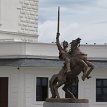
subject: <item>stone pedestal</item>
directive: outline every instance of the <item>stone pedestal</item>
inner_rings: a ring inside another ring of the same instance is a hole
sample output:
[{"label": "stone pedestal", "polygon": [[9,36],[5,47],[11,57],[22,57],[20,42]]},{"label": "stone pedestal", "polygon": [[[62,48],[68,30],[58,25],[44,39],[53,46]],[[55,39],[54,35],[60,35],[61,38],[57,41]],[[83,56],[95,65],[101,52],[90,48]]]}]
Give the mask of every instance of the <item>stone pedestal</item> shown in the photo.
[{"label": "stone pedestal", "polygon": [[55,99],[51,98],[53,99],[47,99],[45,103],[44,101],[43,107],[89,107],[89,104],[87,99],[76,99],[78,100],[70,99]]}]

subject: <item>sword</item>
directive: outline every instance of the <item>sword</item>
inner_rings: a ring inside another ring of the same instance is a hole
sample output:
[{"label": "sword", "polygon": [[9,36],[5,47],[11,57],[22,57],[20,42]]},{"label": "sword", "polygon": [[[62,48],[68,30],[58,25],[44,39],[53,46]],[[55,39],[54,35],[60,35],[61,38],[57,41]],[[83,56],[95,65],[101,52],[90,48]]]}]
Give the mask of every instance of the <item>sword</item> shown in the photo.
[{"label": "sword", "polygon": [[58,16],[57,29],[57,36],[61,34],[59,32],[60,20],[60,7],[58,5]]}]

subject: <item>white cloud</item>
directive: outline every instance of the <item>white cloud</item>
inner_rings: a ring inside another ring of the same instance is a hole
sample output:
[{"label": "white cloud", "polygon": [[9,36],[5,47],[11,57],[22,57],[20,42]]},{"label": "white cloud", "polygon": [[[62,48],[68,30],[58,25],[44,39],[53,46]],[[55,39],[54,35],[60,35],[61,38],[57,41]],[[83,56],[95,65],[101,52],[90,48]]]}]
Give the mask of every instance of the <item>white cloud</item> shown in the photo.
[{"label": "white cloud", "polygon": [[98,0],[97,3],[98,6],[104,8],[106,8],[107,10],[107,0]]},{"label": "white cloud", "polygon": [[44,42],[54,42],[55,40],[56,31],[55,33],[56,28],[55,30],[56,26],[56,22],[54,21],[47,21],[43,23],[40,23],[39,26],[39,33],[40,37],[39,35],[39,41]]},{"label": "white cloud", "polygon": [[[98,43],[105,43],[107,42],[106,37],[107,39],[107,32],[106,27],[107,29],[107,24],[86,24],[72,23],[68,23],[64,22],[61,24],[60,31],[61,34],[60,39],[61,43],[64,40],[68,40],[66,41],[70,42],[74,39],[78,37],[82,38],[82,43],[95,43],[93,42]],[[55,21],[47,21],[47,22],[40,24],[39,27],[40,30],[39,31],[40,36],[39,39],[40,42],[55,42],[56,32],[57,32],[56,30],[57,26],[55,25],[57,25]]]},{"label": "white cloud", "polygon": [[[48,6],[46,7],[45,7],[45,3],[41,8],[40,14],[39,32],[39,41],[42,42],[55,42],[56,31],[57,25],[57,6],[54,4],[58,4],[57,3],[56,1],[60,2],[59,3],[64,4],[61,8],[61,19],[60,32],[61,34],[60,39],[61,41],[66,40],[69,42],[76,38],[76,37],[80,37],[82,38],[82,42],[84,43],[88,42],[89,43],[95,43],[93,42],[100,43],[106,43],[107,35],[106,37],[107,33],[106,27],[107,29],[107,8],[106,4],[107,0],[71,0],[64,1],[66,0],[57,0],[53,1],[53,2],[49,2],[50,0],[44,0],[44,3],[46,2]],[[72,1],[76,1],[74,3],[75,5],[69,3],[74,2]],[[49,6],[53,5],[52,8]],[[72,6],[70,8],[70,5],[74,5]],[[84,2],[84,4],[80,3],[83,2]],[[79,4],[78,8],[77,5],[77,4]],[[65,4],[63,3],[66,2]],[[50,3],[54,3],[52,4]],[[91,2],[92,1],[94,2]]]}]

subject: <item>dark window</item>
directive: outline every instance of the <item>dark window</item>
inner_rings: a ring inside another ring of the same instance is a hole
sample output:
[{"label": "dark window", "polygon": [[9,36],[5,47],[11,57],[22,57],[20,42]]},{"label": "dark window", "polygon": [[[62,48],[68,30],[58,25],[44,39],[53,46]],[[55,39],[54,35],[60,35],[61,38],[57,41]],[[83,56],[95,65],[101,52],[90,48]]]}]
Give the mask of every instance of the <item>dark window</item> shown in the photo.
[{"label": "dark window", "polygon": [[48,78],[46,77],[37,77],[36,80],[36,101],[45,101],[48,96]]},{"label": "dark window", "polygon": [[96,102],[107,102],[107,79],[96,79]]},{"label": "dark window", "polygon": [[[73,93],[76,98],[78,98],[78,83],[74,83],[69,87],[69,91]],[[65,92],[65,98],[72,98],[72,96],[68,93]]]},{"label": "dark window", "polygon": [[8,77],[0,77],[0,107],[8,107]]}]

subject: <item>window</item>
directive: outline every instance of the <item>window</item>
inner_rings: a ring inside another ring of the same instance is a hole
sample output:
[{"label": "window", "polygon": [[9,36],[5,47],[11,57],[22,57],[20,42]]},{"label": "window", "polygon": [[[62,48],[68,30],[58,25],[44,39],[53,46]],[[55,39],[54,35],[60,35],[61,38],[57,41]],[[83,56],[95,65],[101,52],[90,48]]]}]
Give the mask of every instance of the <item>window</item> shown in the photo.
[{"label": "window", "polygon": [[[76,98],[78,98],[78,83],[73,83],[72,85],[68,87],[69,91],[73,93]],[[65,98],[72,98],[72,97],[69,93],[65,93]]]},{"label": "window", "polygon": [[96,79],[96,102],[107,102],[107,79]]},{"label": "window", "polygon": [[0,1],[0,26],[1,24],[1,0]]},{"label": "window", "polygon": [[0,77],[0,107],[8,107],[8,77]]},{"label": "window", "polygon": [[36,101],[45,101],[48,96],[48,78],[46,77],[37,77],[36,80]]}]

